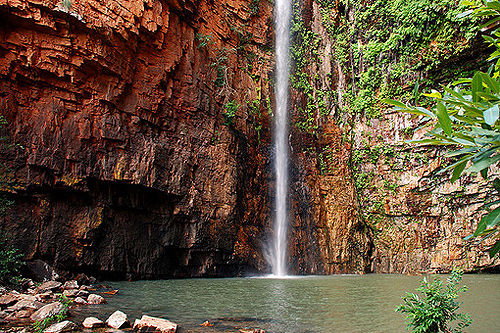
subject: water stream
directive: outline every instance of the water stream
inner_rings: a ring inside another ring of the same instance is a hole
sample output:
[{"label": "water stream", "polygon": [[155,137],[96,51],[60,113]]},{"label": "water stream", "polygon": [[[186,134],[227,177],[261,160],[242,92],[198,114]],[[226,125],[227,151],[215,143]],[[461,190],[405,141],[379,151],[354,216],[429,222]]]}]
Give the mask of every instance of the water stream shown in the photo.
[{"label": "water stream", "polygon": [[274,138],[275,148],[275,171],[276,181],[275,206],[276,212],[275,218],[273,246],[271,253],[271,264],[273,276],[283,276],[287,275],[286,253],[287,245],[288,215],[288,191],[289,185],[288,166],[289,152],[288,135],[289,131],[288,118],[289,92],[290,34],[291,10],[291,4],[290,0],[275,0],[276,57],[276,99],[275,132]]},{"label": "water stream", "polygon": [[[302,333],[407,332],[403,314],[393,311],[401,302],[401,297],[407,291],[414,291],[422,277],[418,276],[386,275],[368,274],[306,277],[279,279],[247,278],[215,279],[195,279],[156,281],[110,282],[110,286],[119,290],[117,295],[105,295],[108,304],[77,308],[72,312],[74,322],[81,322],[85,316],[91,315],[104,319],[117,309],[126,312],[132,320],[146,314],[167,318],[181,325],[181,332],[237,332],[245,328],[262,328],[268,333]],[[460,310],[470,313],[475,322],[465,331],[471,333],[500,333],[500,301],[500,275],[485,275],[465,275],[463,280],[470,290],[460,296],[458,300],[464,302]],[[207,320],[216,325],[211,328],[204,328],[199,325]]]}]

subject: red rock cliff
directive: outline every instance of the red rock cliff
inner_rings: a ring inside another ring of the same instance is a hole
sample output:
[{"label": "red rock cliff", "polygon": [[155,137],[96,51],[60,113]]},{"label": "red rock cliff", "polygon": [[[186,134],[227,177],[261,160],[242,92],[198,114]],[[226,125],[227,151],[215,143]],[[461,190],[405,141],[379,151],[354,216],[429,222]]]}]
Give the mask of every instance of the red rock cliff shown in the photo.
[{"label": "red rock cliff", "polygon": [[18,186],[14,198],[17,204],[3,223],[28,258],[42,258],[67,271],[102,272],[116,278],[129,276],[148,277],[235,275],[265,269],[262,248],[269,222],[267,141],[269,137],[269,79],[272,68],[272,8],[269,2],[237,0],[220,3],[208,0],[78,1],[0,0],[0,102],[2,113],[7,118],[10,138],[17,144],[3,159],[8,162]]}]

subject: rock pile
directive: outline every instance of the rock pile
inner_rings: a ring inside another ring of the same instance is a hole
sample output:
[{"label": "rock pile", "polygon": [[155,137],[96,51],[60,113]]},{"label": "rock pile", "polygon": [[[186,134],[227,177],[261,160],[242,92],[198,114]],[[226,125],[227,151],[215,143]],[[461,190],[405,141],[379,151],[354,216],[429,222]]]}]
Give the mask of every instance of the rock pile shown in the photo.
[{"label": "rock pile", "polygon": [[[32,280],[26,280],[23,284],[25,291],[21,292],[4,288],[0,288],[0,325],[30,325],[35,322],[41,322],[48,318],[66,313],[68,306],[62,303],[67,300],[73,300],[76,305],[93,304],[101,304],[106,302],[102,296],[90,293],[93,288],[89,285],[82,285],[76,280],[72,280],[64,282],[56,281],[46,281],[37,286]],[[65,321],[52,325],[45,332],[51,333],[55,333],[67,331],[76,328],[75,324],[69,321]],[[87,277],[85,281],[90,281]]]}]

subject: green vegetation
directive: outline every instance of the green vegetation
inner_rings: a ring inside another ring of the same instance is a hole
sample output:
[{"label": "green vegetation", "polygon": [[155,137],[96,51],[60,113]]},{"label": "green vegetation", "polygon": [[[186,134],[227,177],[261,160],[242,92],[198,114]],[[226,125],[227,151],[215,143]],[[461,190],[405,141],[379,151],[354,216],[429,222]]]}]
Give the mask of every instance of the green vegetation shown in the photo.
[{"label": "green vegetation", "polygon": [[233,125],[234,117],[236,116],[236,112],[239,110],[240,106],[235,100],[233,100],[225,104],[224,109],[225,110],[223,114],[222,114],[224,118],[224,124],[228,126],[229,126]]},{"label": "green vegetation", "polygon": [[[471,324],[472,320],[468,314],[460,313],[456,313],[462,303],[456,301],[459,293],[467,291],[467,286],[457,287],[462,278],[463,272],[455,269],[447,280],[447,284],[443,288],[443,282],[437,278],[430,284],[425,277],[417,290],[423,294],[423,299],[412,293],[408,293],[403,298],[403,303],[395,311],[407,314],[406,318],[408,321],[408,329],[418,333],[460,332]],[[458,321],[455,328],[451,326],[454,321]]]},{"label": "green vegetation", "polygon": [[[500,160],[500,143],[498,139],[500,135],[499,109],[500,101],[500,69],[498,60],[500,59],[500,33],[497,27],[491,36],[484,36],[487,42],[496,47],[496,51],[490,56],[490,60],[497,60],[496,64],[492,65],[488,73],[476,72],[472,78],[458,80],[448,86],[442,86],[443,93],[436,91],[425,95],[431,99],[432,103],[429,109],[423,107],[408,105],[398,101],[387,99],[383,101],[396,107],[394,109],[426,118],[434,128],[427,132],[427,138],[415,142],[427,145],[444,145],[460,149],[449,152],[448,156],[457,160],[441,171],[453,170],[451,178],[452,182],[456,181],[464,173],[480,173],[486,181],[490,166],[497,165]],[[492,239],[496,241],[489,251],[492,257],[500,251],[500,206],[500,199],[485,203],[481,208],[489,211],[481,219],[475,232],[468,238],[477,238],[481,240]],[[487,26],[500,21],[500,1],[495,1],[476,3],[466,2],[472,9],[464,13],[477,17],[490,17],[489,21],[484,25]],[[496,178],[490,182],[494,188],[500,195],[500,178]]]},{"label": "green vegetation", "polygon": [[470,47],[472,39],[477,35],[479,19],[464,19],[457,16],[465,9],[453,0],[374,0],[369,2],[358,0],[341,0],[340,3],[322,0],[321,7],[322,21],[334,43],[334,60],[339,63],[348,80],[342,100],[345,112],[377,119],[383,115],[379,102],[379,98],[396,98],[408,100],[419,96],[414,92],[430,87],[437,81],[445,81],[454,75],[468,70],[464,64],[453,64],[452,59]]},{"label": "green vegetation", "polygon": [[8,285],[17,284],[20,279],[20,274],[19,270],[21,265],[21,259],[22,255],[8,240],[6,236],[3,233],[0,237],[0,285]]},{"label": "green vegetation", "polygon": [[68,317],[68,309],[73,301],[70,300],[65,296],[61,294],[59,297],[59,301],[64,307],[63,311],[56,315],[51,316],[45,319],[40,321],[36,321],[36,322],[32,324],[32,332],[36,333],[40,333],[44,332],[46,328],[47,328],[53,324],[60,322],[64,320]]},{"label": "green vegetation", "polygon": [[312,134],[316,134],[318,128],[317,117],[329,114],[329,107],[328,103],[332,94],[330,90],[322,90],[316,88],[314,82],[318,79],[310,76],[311,66],[316,66],[321,63],[319,56],[320,37],[309,29],[305,24],[301,16],[300,9],[300,2],[295,1],[294,5],[292,27],[292,32],[293,42],[291,48],[291,56],[294,66],[291,77],[291,86],[302,93],[305,97],[305,101],[300,101],[297,106],[298,116],[294,124],[300,131]]}]

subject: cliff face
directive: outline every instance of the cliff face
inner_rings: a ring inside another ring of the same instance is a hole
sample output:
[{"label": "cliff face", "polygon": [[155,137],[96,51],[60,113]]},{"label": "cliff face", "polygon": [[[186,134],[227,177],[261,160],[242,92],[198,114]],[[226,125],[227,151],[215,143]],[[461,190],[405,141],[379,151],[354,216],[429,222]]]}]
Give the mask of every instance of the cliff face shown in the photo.
[{"label": "cliff face", "polygon": [[[380,273],[407,273],[449,272],[453,267],[461,267],[466,270],[498,270],[500,259],[492,260],[485,251],[491,244],[466,242],[463,238],[473,233],[483,212],[477,210],[485,201],[495,197],[494,190],[479,177],[465,176],[453,184],[449,182],[452,173],[437,173],[452,161],[445,156],[447,150],[434,146],[420,147],[403,142],[412,139],[420,139],[433,125],[423,123],[419,118],[395,112],[378,101],[382,98],[390,98],[426,106],[426,100],[418,98],[420,92],[428,92],[459,77],[468,77],[471,71],[486,66],[483,61],[490,52],[486,49],[473,19],[459,20],[456,15],[462,11],[453,1],[443,1],[437,6],[428,6],[424,1],[412,0],[398,5],[396,12],[392,2],[356,1],[346,4],[342,1],[318,1],[310,3],[309,12],[313,20],[308,30],[318,46],[320,56],[314,62],[312,86],[315,93],[308,99],[316,104],[317,113],[308,113],[306,106],[300,113],[302,118],[311,119],[319,130],[310,132],[322,142],[330,136],[324,121],[330,116],[339,127],[339,135],[352,145],[343,144],[349,155],[343,160],[349,167],[344,170],[335,165],[333,171],[328,165],[339,160],[339,149],[330,143],[321,150],[316,146],[313,158],[318,166],[315,175],[340,173],[342,184],[354,184],[356,194],[340,212],[334,207],[347,196],[351,189],[344,190],[334,203],[328,201],[327,208],[333,211],[328,221],[335,221],[344,216],[349,216],[345,207],[352,207],[357,201],[356,212],[362,221],[357,234],[351,230],[348,234],[360,235],[360,230],[373,237],[373,255],[368,248],[357,245],[372,259],[369,271]],[[317,93],[326,88],[317,82],[327,82],[333,96],[328,99]],[[325,199],[336,194],[339,183],[322,193]],[[321,113],[321,100],[330,100],[330,104],[323,102],[325,112]],[[348,225],[356,225],[351,214]],[[328,80],[323,80],[320,72],[325,72]],[[315,196],[321,203],[321,191]]]},{"label": "cliff face", "polygon": [[[63,271],[99,274],[107,278],[214,276],[229,276],[268,271],[265,255],[272,235],[272,211],[271,136],[273,100],[273,58],[272,4],[268,1],[234,0],[217,3],[210,0],[114,1],[0,1],[0,105],[13,146],[3,152],[1,162],[10,168],[3,174],[16,185],[6,193],[17,202],[0,225],[27,257],[44,259]],[[377,6],[368,0],[365,7],[352,8],[339,1],[295,1],[292,58],[291,200],[290,265],[293,274],[320,274],[377,272],[402,273],[445,271],[458,264],[472,270],[499,266],[484,255],[481,247],[472,247],[462,240],[475,227],[476,209],[491,192],[479,179],[467,178],[451,187],[445,175],[435,175],[443,160],[443,151],[431,147],[416,149],[400,143],[401,139],[421,137],[419,121],[395,114],[374,101],[384,93],[407,94],[414,77],[401,69],[404,63],[383,62],[385,44],[368,40],[364,34],[384,20],[365,14]],[[460,52],[432,69],[418,72],[422,80],[453,63],[462,65],[484,55],[472,43],[459,40]],[[417,55],[421,61],[438,61],[447,48],[432,39],[426,52]]]},{"label": "cliff face", "polygon": [[2,113],[7,118],[10,139],[17,144],[3,157],[17,183],[16,205],[2,224],[28,258],[42,258],[67,271],[103,272],[110,277],[122,278],[128,276],[148,277],[233,275],[266,269],[262,249],[269,223],[267,142],[270,122],[265,97],[270,95],[269,74],[272,69],[272,8],[268,2],[230,1],[220,4],[209,1],[62,1],[9,1],[0,1],[0,100]]}]

